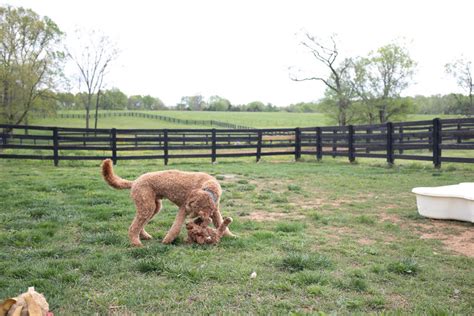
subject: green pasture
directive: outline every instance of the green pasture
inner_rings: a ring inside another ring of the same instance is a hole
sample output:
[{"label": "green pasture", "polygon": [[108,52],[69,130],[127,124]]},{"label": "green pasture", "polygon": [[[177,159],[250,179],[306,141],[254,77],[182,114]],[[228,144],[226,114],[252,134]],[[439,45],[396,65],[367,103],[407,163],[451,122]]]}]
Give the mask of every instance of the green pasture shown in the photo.
[{"label": "green pasture", "polygon": [[[190,120],[214,120],[239,125],[258,128],[288,128],[337,125],[330,117],[322,113],[299,113],[277,112],[212,112],[198,111],[194,112],[190,111],[142,111],[145,113],[166,116],[179,119]],[[110,128],[114,127],[133,128],[211,128],[211,126],[178,124],[160,120],[135,117],[109,117],[98,119],[98,128]],[[85,119],[64,119],[53,117],[42,118],[32,117],[29,123],[32,125],[57,126],[66,127],[85,127]],[[430,120],[436,117],[445,118],[452,118],[457,116],[449,115],[409,115],[407,120],[411,121],[422,120]],[[84,111],[65,111],[61,113],[77,113],[84,114]],[[94,120],[91,118],[91,126],[94,127]]]},{"label": "green pasture", "polygon": [[[0,160],[0,176],[3,181],[0,193],[0,298],[15,296],[32,286],[45,295],[55,315],[113,314],[118,315],[143,314],[309,314],[321,312],[335,314],[372,313],[444,315],[449,314],[474,315],[474,260],[471,246],[473,224],[453,221],[439,221],[422,218],[417,214],[415,196],[409,191],[416,186],[434,186],[472,181],[474,165],[447,164],[440,170],[433,169],[430,163],[401,162],[390,168],[381,160],[361,160],[351,165],[344,159],[325,158],[321,163],[307,157],[297,163],[291,162],[291,157],[265,158],[258,165],[251,159],[224,159],[213,165],[205,161],[173,161],[166,167],[159,161],[120,161],[115,170],[122,178],[133,179],[144,172],[167,169],[208,172],[216,176],[224,190],[221,205],[222,213],[235,219],[230,228],[239,238],[224,238],[218,246],[189,245],[184,242],[185,229],[173,245],[164,245],[159,242],[173,222],[177,208],[166,200],[163,210],[146,226],[155,239],[144,242],[144,248],[133,248],[128,244],[127,229],[134,215],[134,207],[127,191],[114,190],[106,185],[100,175],[99,162],[81,162],[61,161],[58,168],[49,161]],[[254,271],[257,277],[249,278]]]}]

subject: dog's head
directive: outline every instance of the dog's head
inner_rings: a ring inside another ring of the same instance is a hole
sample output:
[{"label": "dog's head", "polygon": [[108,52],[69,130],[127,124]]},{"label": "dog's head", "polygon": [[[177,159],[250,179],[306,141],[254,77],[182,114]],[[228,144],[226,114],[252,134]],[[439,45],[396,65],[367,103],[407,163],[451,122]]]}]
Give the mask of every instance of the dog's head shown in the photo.
[{"label": "dog's head", "polygon": [[217,202],[212,194],[204,190],[199,189],[197,190],[193,190],[189,197],[188,197],[187,201],[185,205],[186,211],[191,217],[200,217],[204,220],[208,220],[213,214],[217,209]]}]

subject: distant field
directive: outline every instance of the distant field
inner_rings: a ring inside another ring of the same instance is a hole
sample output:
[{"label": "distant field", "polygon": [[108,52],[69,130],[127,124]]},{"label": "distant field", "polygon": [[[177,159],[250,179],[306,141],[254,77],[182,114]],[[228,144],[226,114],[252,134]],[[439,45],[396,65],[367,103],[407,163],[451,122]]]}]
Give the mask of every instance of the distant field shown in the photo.
[{"label": "distant field", "polygon": [[[197,120],[213,120],[256,128],[287,127],[299,127],[324,126],[337,125],[329,116],[321,113],[256,112],[202,112],[180,111],[143,111],[146,113],[171,117],[180,119]],[[112,117],[108,118],[99,118],[98,128],[105,128],[120,127],[127,128],[159,128],[209,128],[212,126],[176,124],[160,120],[129,117]],[[34,118],[29,121],[30,125],[62,126],[65,127],[84,127],[85,123],[83,119],[63,119],[51,117],[46,119],[38,118]],[[406,119],[410,121],[423,120],[429,120],[436,117],[445,118],[454,118],[454,115],[423,115],[418,114],[411,115]],[[84,113],[84,111],[69,111],[64,113]],[[93,126],[93,120],[91,120],[91,126]]]}]

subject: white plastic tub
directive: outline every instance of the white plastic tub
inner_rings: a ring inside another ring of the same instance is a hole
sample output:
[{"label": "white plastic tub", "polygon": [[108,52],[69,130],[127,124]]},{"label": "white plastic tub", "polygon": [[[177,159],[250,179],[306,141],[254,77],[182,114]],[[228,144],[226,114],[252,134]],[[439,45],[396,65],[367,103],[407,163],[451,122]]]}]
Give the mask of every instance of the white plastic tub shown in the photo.
[{"label": "white plastic tub", "polygon": [[449,219],[472,222],[474,223],[474,183],[461,183],[456,185],[451,185],[436,187],[418,187],[413,189],[412,192],[416,194],[418,211],[420,215],[431,218],[440,219]]}]

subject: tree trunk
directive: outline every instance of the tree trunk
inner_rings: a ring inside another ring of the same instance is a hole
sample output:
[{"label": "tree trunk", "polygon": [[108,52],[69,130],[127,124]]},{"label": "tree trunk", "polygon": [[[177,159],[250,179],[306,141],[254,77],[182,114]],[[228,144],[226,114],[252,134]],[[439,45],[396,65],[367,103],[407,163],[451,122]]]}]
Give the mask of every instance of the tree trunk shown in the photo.
[{"label": "tree trunk", "polygon": [[379,120],[381,124],[385,123],[386,121],[386,111],[384,106],[383,108],[379,110]]},{"label": "tree trunk", "polygon": [[98,121],[98,116],[99,100],[101,91],[99,88],[96,99],[95,117],[95,121],[94,128],[97,129]]}]

